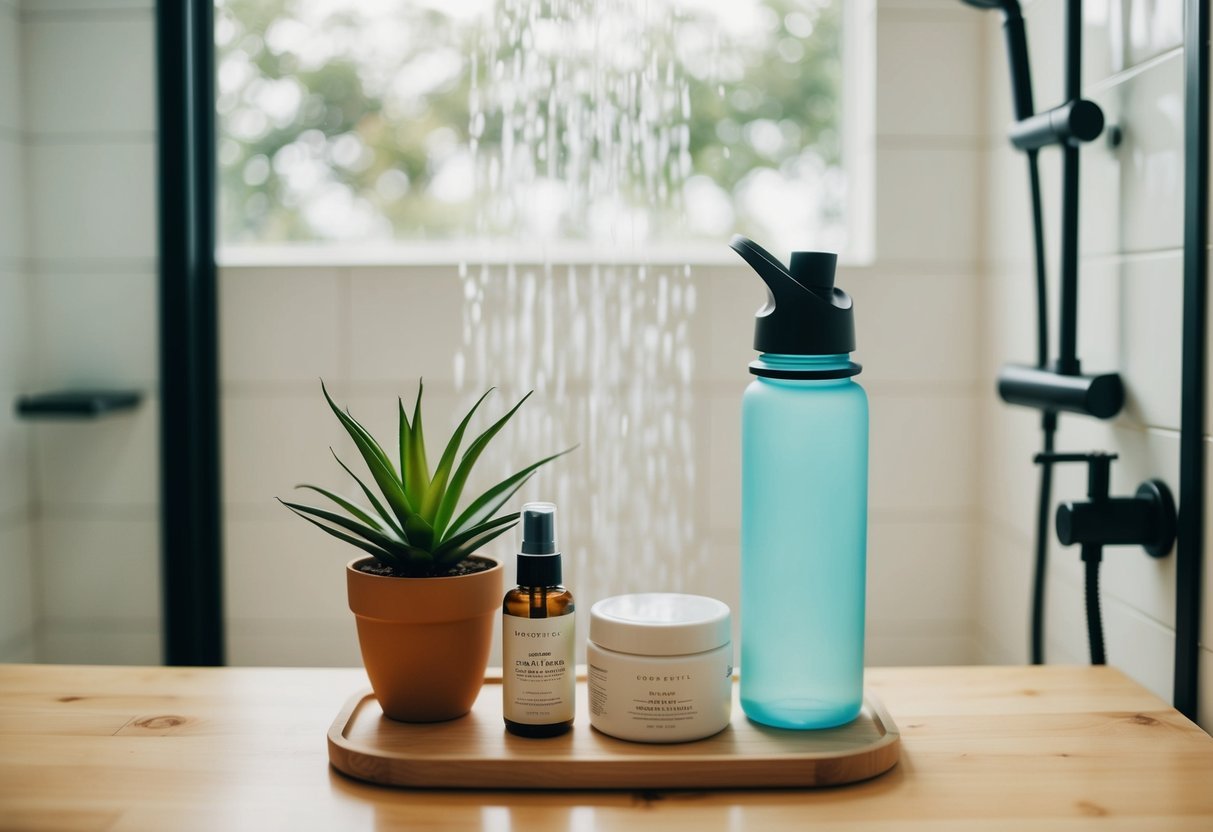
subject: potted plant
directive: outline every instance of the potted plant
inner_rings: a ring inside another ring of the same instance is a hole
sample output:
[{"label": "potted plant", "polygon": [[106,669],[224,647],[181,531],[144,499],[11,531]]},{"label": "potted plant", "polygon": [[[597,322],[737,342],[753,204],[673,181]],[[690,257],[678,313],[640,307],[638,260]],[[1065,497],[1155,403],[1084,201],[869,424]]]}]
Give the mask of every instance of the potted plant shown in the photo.
[{"label": "potted plant", "polygon": [[482,433],[457,457],[470,420],[492,389],[483,394],[454,430],[436,467],[431,471],[427,461],[421,409],[423,386],[420,382],[411,421],[399,400],[399,467],[355,417],[337,406],[322,383],[324,398],[355,444],[377,488],[378,495],[333,453],[338,463],[358,484],[371,507],[363,507],[316,485],[299,485],[329,499],[341,512],[283,501],[283,505],[329,534],[368,553],[346,564],[349,605],[355,616],[363,661],[376,696],[386,716],[407,722],[432,722],[455,718],[469,712],[482,684],[492,641],[493,627],[503,594],[501,563],[476,552],[516,524],[519,513],[495,516],[540,467],[572,449],[541,459],[493,486],[457,511],[468,478],[484,450],[532,393],[528,394]]}]

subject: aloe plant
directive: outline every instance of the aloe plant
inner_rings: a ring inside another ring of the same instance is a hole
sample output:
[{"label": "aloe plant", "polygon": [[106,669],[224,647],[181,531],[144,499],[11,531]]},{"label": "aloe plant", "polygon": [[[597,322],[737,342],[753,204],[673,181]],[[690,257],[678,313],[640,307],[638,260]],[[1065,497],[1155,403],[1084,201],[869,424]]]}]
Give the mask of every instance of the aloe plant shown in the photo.
[{"label": "aloe plant", "polygon": [[548,456],[507,477],[471,501],[460,513],[456,514],[468,477],[490,441],[496,436],[534,391],[528,392],[511,409],[476,438],[456,461],[468,424],[493,388],[484,393],[466,414],[450,438],[436,467],[431,471],[427,461],[422,419],[423,383],[419,382],[411,422],[401,398],[399,402],[399,467],[368,431],[347,411],[338,407],[321,381],[326,402],[354,442],[376,486],[379,496],[333,452],[334,458],[359,486],[371,506],[369,510],[319,486],[302,484],[295,487],[323,495],[345,513],[280,500],[287,508],[336,538],[368,552],[377,562],[405,576],[439,576],[515,525],[519,518],[518,512],[493,517],[542,466],[570,452],[573,448]]}]

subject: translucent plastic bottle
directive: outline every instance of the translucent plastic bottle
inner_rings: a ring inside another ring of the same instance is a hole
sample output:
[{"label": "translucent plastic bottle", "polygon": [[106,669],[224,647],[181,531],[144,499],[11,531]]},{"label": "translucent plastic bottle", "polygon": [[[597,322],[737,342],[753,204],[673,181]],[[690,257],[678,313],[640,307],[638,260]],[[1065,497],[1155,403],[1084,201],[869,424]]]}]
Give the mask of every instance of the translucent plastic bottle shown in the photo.
[{"label": "translucent plastic bottle", "polygon": [[754,346],[763,353],[749,368],[756,377],[746,390],[742,402],[741,641],[741,705],[750,719],[779,728],[810,729],[833,727],[851,721],[862,704],[866,559],[868,438],[867,395],[853,379],[860,369],[847,355],[855,348],[851,298],[833,286],[835,256],[798,251],[789,270],[751,241],[735,238],[733,245],[767,283],[771,297],[758,316]]}]

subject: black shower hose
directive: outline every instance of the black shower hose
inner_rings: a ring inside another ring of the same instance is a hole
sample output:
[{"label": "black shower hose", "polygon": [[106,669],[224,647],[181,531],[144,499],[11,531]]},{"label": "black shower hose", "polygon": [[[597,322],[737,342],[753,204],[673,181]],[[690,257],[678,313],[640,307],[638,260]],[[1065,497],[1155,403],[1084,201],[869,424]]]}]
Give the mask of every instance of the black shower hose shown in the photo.
[{"label": "black shower hose", "polygon": [[1099,571],[1101,555],[1098,547],[1090,547],[1091,551],[1084,546],[1083,556],[1085,571],[1085,597],[1091,665],[1105,665],[1106,661],[1099,594]]},{"label": "black shower hose", "polygon": [[[1052,462],[1042,459],[1040,467],[1039,499],[1035,540],[1035,557],[1032,588],[1030,651],[1032,665],[1044,664],[1044,615],[1052,481]],[[1027,151],[1033,219],[1037,307],[1037,365],[1043,369],[1048,364],[1048,300],[1041,192],[1037,150]],[[1083,553],[1085,569],[1085,598],[1091,661],[1092,665],[1102,665],[1106,662],[1099,594],[1099,579],[1100,553],[1096,550]],[[1042,449],[1046,454],[1053,451],[1058,419],[1057,411],[1045,410],[1042,414]]]},{"label": "black shower hose", "polygon": [[[1045,581],[1047,569],[1047,553],[1051,498],[1052,463],[1044,459],[1040,464],[1039,502],[1036,532],[1031,621],[1031,662],[1037,665],[1044,663],[1043,635],[1044,627]],[[1042,416],[1043,451],[1048,453],[1053,451],[1057,419],[1056,411],[1045,411]]]}]

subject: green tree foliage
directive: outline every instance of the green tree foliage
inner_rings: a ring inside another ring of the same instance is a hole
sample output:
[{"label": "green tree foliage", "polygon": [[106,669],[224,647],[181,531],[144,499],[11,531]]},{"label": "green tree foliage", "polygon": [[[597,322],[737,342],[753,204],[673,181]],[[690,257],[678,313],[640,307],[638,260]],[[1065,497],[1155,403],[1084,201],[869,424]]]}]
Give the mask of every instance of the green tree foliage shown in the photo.
[{"label": "green tree foliage", "polygon": [[[306,0],[218,0],[216,29],[220,120],[219,163],[222,241],[231,244],[341,240],[436,240],[466,237],[472,232],[476,197],[452,200],[434,186],[448,165],[469,147],[469,90],[481,19],[449,13],[438,0],[417,0],[390,5],[390,18],[371,18],[385,7],[351,1],[344,5]],[[674,18],[670,41],[675,62],[688,84],[691,176],[708,178],[735,206],[731,229],[762,235],[762,219],[735,199],[760,170],[790,177],[806,160],[825,172],[838,172],[842,151],[839,132],[841,99],[840,0],[758,0],[753,10],[758,22],[739,35],[725,30],[708,10],[684,9]],[[478,141],[483,152],[501,139],[491,122]],[[661,231],[666,238],[698,233],[674,222]],[[838,194],[824,199],[822,213],[840,213]]]}]

